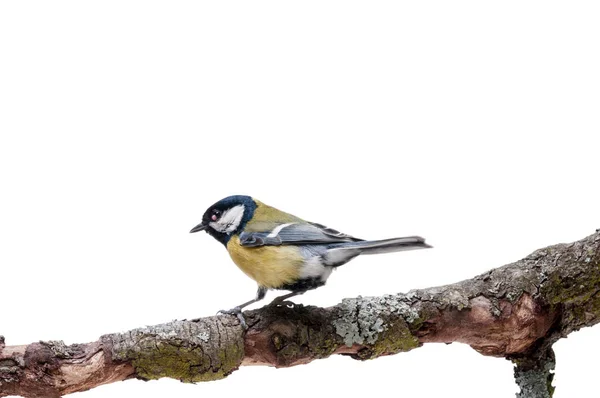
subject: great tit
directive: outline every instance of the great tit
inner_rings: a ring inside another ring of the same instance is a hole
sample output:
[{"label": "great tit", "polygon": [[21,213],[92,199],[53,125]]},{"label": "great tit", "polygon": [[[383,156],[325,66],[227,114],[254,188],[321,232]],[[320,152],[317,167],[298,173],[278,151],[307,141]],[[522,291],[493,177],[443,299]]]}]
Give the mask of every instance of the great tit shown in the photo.
[{"label": "great tit", "polygon": [[219,312],[237,315],[244,327],[245,321],[240,311],[245,307],[263,299],[269,289],[287,290],[292,292],[276,298],[272,303],[279,303],[288,298],[319,287],[325,284],[333,269],[346,263],[360,254],[375,254],[417,249],[431,248],[422,237],[414,236],[370,241],[353,237],[320,224],[307,221],[269,206],[249,196],[237,195],[227,197],[210,206],[203,215],[202,222],[193,228],[190,233],[205,231],[225,246],[234,262],[244,273],[257,282],[258,288],[255,298],[229,310]]}]

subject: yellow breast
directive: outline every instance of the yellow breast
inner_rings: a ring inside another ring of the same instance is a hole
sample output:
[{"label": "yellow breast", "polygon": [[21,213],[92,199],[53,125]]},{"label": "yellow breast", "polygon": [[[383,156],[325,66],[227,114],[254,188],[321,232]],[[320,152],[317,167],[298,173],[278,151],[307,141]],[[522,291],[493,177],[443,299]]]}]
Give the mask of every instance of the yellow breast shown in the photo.
[{"label": "yellow breast", "polygon": [[229,241],[227,245],[227,249],[232,259],[239,268],[251,278],[255,280],[259,285],[268,288],[277,288],[287,284],[295,282],[298,278],[303,259],[297,247],[293,246],[274,246],[252,247],[244,247],[240,245],[240,241],[238,236],[233,236]]}]

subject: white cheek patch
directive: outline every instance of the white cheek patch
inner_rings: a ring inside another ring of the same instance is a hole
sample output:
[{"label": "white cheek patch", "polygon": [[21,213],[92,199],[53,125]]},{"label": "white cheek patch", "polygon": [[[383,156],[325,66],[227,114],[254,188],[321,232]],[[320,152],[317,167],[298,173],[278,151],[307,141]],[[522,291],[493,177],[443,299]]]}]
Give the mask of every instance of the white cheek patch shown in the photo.
[{"label": "white cheek patch", "polygon": [[222,216],[216,221],[209,223],[210,226],[218,232],[230,234],[238,228],[244,215],[245,207],[244,205],[238,205],[224,212]]}]

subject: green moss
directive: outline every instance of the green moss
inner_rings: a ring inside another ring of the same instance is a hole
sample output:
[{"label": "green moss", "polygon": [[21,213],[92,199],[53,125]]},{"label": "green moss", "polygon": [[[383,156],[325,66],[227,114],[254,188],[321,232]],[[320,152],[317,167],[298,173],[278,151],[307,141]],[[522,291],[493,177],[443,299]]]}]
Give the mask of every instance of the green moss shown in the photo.
[{"label": "green moss", "polygon": [[210,357],[204,354],[201,347],[192,347],[159,342],[156,346],[150,349],[143,349],[134,353],[129,352],[127,356],[132,357],[132,363],[139,378],[147,380],[151,380],[166,377],[177,379],[183,382],[198,382],[222,379],[238,367],[241,362],[243,354],[240,348],[233,346],[218,352],[216,363],[212,362]]},{"label": "green moss", "polygon": [[423,316],[418,316],[420,317],[415,318],[409,323],[407,323],[408,329],[411,331],[409,332],[414,332],[420,329],[424,322],[427,318]]},{"label": "green moss", "polygon": [[552,304],[579,303],[585,303],[595,294],[597,289],[600,288],[600,264],[596,264],[594,270],[585,274],[585,278],[578,277],[562,277],[556,272],[551,279],[547,280],[543,285],[541,289],[541,294]]},{"label": "green moss", "polygon": [[297,344],[293,342],[287,345],[277,352],[277,355],[279,363],[287,365],[293,363],[297,359],[301,357],[301,352],[303,351],[302,347]]},{"label": "green moss", "polygon": [[356,358],[364,360],[371,359],[384,355],[396,354],[396,353],[409,351],[420,346],[418,339],[411,332],[408,326],[405,322],[400,322],[388,326],[384,331],[379,334],[375,343],[364,348],[357,353]]},{"label": "green moss", "polygon": [[334,338],[330,335],[324,334],[317,334],[309,336],[309,346],[310,350],[314,353],[317,358],[324,358],[328,357],[334,353],[341,343]]},{"label": "green moss", "polygon": [[298,359],[307,357],[318,358],[325,358],[333,354],[342,342],[331,337],[330,331],[313,328],[307,325],[301,324],[296,329],[293,335],[288,337],[278,333],[274,333],[271,338],[271,342],[276,353],[278,363],[283,366],[290,365]]},{"label": "green moss", "polygon": [[569,275],[560,275],[556,273],[550,278],[544,282],[540,290],[540,295],[549,303],[557,308],[565,308],[562,312],[562,324],[567,325],[574,330],[590,323],[593,319],[600,318],[600,264],[590,256],[584,260],[584,264],[591,263],[582,268],[575,268],[569,269]]},{"label": "green moss", "polygon": [[576,329],[589,324],[594,319],[600,317],[600,292],[589,298],[589,300],[581,305],[574,305],[570,307],[568,311],[563,312],[563,316],[562,323],[571,325]]},{"label": "green moss", "polygon": [[271,339],[272,343],[276,350],[277,351],[281,350],[284,346],[284,342],[283,338],[280,334],[276,333],[274,333]]}]

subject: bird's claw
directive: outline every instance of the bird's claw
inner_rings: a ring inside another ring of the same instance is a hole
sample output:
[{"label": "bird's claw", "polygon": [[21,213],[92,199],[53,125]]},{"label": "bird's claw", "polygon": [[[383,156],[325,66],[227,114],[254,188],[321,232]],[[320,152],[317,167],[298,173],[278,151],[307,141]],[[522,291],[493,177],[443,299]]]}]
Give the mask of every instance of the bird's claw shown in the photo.
[{"label": "bird's claw", "polygon": [[242,312],[240,307],[234,307],[234,308],[227,310],[219,310],[217,313],[217,315],[222,314],[231,315],[235,315]]},{"label": "bird's claw", "polygon": [[217,315],[221,314],[230,315],[235,315],[239,321],[244,330],[248,329],[248,326],[245,320],[245,318],[240,307],[235,307],[229,310],[218,310]]}]

